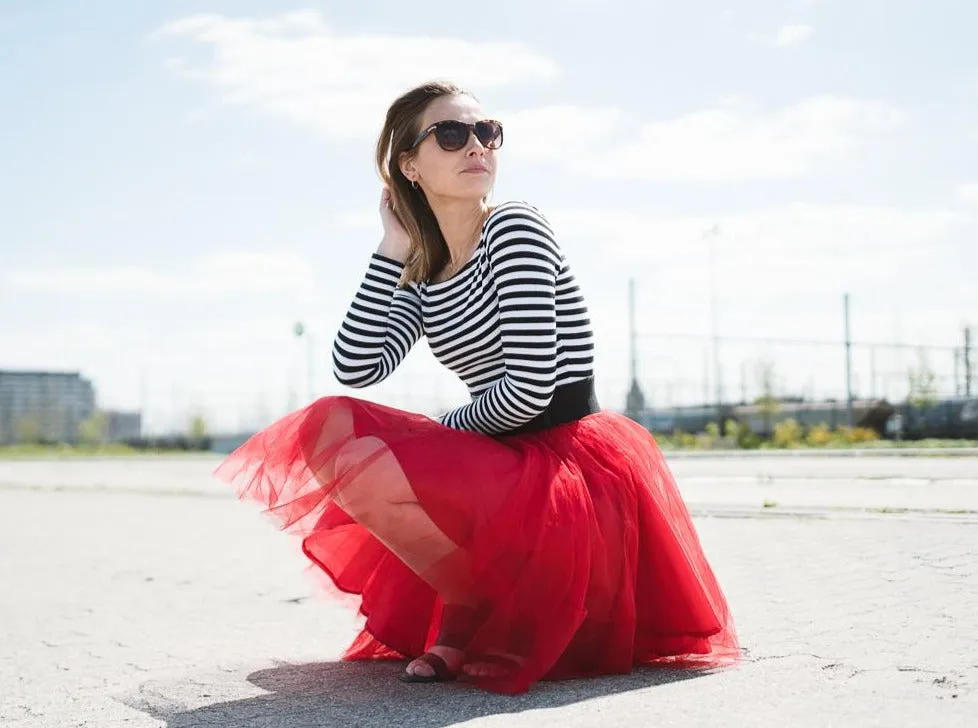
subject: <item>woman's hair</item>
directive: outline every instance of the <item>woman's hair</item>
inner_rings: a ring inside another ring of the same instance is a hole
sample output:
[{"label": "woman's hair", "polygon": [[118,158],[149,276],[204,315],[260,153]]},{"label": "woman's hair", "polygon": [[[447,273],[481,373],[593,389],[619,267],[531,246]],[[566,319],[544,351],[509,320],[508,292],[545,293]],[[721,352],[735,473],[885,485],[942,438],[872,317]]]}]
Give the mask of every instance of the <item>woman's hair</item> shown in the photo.
[{"label": "woman's hair", "polygon": [[450,260],[449,250],[436,218],[420,188],[414,188],[401,171],[399,162],[402,153],[407,152],[421,130],[420,123],[426,109],[434,99],[446,96],[473,95],[449,82],[432,81],[421,85],[405,93],[393,102],[387,112],[384,126],[377,143],[376,162],[382,180],[390,189],[394,212],[412,241],[412,250],[406,262],[401,281],[402,285],[431,278],[446,266]]}]

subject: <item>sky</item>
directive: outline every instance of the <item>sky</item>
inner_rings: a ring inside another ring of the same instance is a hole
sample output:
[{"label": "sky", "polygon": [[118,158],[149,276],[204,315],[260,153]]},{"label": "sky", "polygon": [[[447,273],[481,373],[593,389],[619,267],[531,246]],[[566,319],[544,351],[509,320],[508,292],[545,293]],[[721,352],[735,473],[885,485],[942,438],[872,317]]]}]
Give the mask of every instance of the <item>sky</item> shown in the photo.
[{"label": "sky", "polygon": [[859,395],[902,396],[908,368],[927,361],[943,390],[954,391],[952,347],[962,344],[964,326],[978,324],[978,6],[963,0],[516,1],[460,4],[227,1],[0,0],[0,368],[71,370],[93,379],[102,408],[142,409],[148,432],[180,430],[197,413],[221,430],[254,428],[316,396],[345,393],[431,414],[463,402],[467,392],[452,374],[441,370],[422,341],[388,381],[370,390],[345,390],[331,375],[331,340],[380,237],[373,149],[386,107],[400,92],[432,77],[454,80],[469,88],[507,131],[493,200],[526,199],[547,215],[588,299],[596,332],[597,389],[604,406],[620,408],[629,380],[628,281],[634,281],[639,380],[655,405],[693,402],[716,390],[708,337],[718,333],[723,396],[753,396],[763,367],[773,367],[780,392],[832,397],[844,394],[843,295],[849,293],[852,338],[857,342],[927,345],[929,349],[856,346],[853,380]]}]

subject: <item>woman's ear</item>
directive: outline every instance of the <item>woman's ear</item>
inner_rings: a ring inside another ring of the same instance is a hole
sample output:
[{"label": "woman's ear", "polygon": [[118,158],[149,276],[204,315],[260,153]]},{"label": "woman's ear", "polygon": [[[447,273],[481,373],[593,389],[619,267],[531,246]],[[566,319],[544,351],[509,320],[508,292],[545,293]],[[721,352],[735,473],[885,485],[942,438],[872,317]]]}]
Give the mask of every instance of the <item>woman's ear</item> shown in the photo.
[{"label": "woman's ear", "polygon": [[418,176],[414,156],[406,152],[402,152],[399,157],[398,161],[398,165],[402,174],[411,182],[417,181]]}]

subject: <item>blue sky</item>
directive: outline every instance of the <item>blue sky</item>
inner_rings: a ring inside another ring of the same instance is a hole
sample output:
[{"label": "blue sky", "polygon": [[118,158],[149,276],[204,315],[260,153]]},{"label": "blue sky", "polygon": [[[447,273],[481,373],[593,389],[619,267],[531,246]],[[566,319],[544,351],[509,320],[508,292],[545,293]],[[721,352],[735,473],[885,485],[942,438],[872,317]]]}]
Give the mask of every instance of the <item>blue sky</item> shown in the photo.
[{"label": "blue sky", "polygon": [[[495,199],[529,199],[551,218],[591,303],[598,341],[599,392],[607,405],[619,406],[627,384],[626,281],[635,277],[641,332],[706,335],[710,332],[708,243],[716,250],[720,334],[839,340],[842,292],[851,292],[855,338],[956,346],[964,323],[978,324],[978,56],[973,36],[978,10],[964,2],[909,0],[755,0],[744,2],[495,2],[434,10],[417,3],[89,2],[4,0],[0,5],[0,124],[0,367],[78,369],[94,379],[104,407],[145,408],[150,430],[178,429],[197,410],[221,428],[253,426],[307,399],[307,349],[291,335],[291,323],[302,318],[311,329],[315,395],[345,391],[329,375],[330,341],[380,233],[372,149],[386,104],[400,91],[431,76],[455,79],[470,87],[508,130]],[[841,351],[826,348],[728,344],[723,348],[724,383],[731,395],[754,388],[756,362],[773,360],[785,391],[839,395],[842,383]],[[645,336],[638,347],[643,380],[658,403],[690,401],[703,391],[703,341]],[[439,371],[423,342],[389,382],[359,395],[422,411],[445,409],[466,396],[453,376]],[[871,386],[866,352],[858,351],[857,384],[896,397],[914,354],[876,351],[877,380]],[[952,355],[935,349],[930,359],[948,389]]]}]

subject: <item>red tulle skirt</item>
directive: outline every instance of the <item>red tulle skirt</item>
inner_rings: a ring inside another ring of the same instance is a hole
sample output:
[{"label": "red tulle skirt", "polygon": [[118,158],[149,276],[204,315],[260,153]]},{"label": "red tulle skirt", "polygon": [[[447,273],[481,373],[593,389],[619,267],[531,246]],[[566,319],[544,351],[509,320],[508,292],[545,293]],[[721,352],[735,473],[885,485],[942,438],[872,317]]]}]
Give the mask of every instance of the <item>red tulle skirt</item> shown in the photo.
[{"label": "red tulle skirt", "polygon": [[344,654],[345,659],[399,659],[418,656],[436,640],[447,595],[470,594],[482,607],[465,647],[469,660],[494,653],[518,656],[518,668],[505,677],[473,681],[496,692],[521,693],[538,680],[624,673],[639,665],[713,667],[735,663],[740,653],[732,617],[663,455],[649,432],[625,417],[606,410],[543,432],[498,438],[450,429],[427,417],[350,397],[325,397],[281,419],[248,440],[220,465],[217,475],[232,484],[240,497],[258,500],[280,527],[301,536],[303,552],[339,591],[354,595],[365,620],[363,630]]}]

